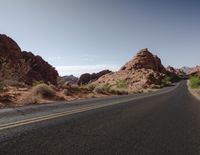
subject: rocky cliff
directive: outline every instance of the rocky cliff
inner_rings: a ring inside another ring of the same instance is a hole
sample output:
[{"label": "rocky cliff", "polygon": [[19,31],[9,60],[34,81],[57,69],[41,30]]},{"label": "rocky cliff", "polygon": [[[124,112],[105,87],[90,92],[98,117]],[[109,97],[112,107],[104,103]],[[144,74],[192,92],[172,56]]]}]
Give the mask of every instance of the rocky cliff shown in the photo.
[{"label": "rocky cliff", "polygon": [[1,81],[8,80],[24,82],[30,85],[36,80],[36,81],[41,80],[45,82],[46,83],[51,83],[55,85],[57,84],[57,80],[58,74],[54,67],[53,67],[44,60],[40,56],[36,56],[32,53],[31,52],[21,51],[20,47],[18,45],[14,40],[9,37],[5,35],[0,35],[0,79]]}]

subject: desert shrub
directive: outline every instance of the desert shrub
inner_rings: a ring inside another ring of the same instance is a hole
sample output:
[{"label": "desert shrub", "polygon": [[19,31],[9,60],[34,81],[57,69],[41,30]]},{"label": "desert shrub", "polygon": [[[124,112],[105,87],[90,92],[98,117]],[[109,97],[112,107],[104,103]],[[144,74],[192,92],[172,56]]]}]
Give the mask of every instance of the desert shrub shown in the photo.
[{"label": "desert shrub", "polygon": [[70,89],[72,90],[70,91],[76,91],[74,92],[79,91],[80,91],[80,89],[78,85],[76,84],[72,84],[74,85],[71,85]]},{"label": "desert shrub", "polygon": [[172,84],[173,77],[171,76],[166,75],[162,80],[162,85],[164,86],[168,86]]},{"label": "desert shrub", "polygon": [[104,84],[102,85],[96,86],[94,90],[95,93],[106,94],[110,92],[111,87],[112,86],[108,84]]},{"label": "desert shrub", "polygon": [[38,96],[42,98],[53,98],[55,95],[55,91],[54,93],[53,89],[51,89],[48,85],[44,84],[40,84],[38,85],[34,87],[33,87],[32,91],[32,95],[34,96]]},{"label": "desert shrub", "polygon": [[112,94],[119,95],[125,95],[129,94],[129,91],[126,89],[112,88],[108,91]]},{"label": "desert shrub", "polygon": [[173,82],[177,82],[181,80],[181,78],[179,76],[175,75],[164,75],[166,76],[162,79],[162,83],[161,86],[170,86]]},{"label": "desert shrub", "polygon": [[94,90],[96,86],[95,84],[90,83],[87,85],[87,89],[90,90]]},{"label": "desert shrub", "polygon": [[63,91],[64,95],[68,96],[72,95],[72,92],[68,89],[64,89]]},{"label": "desert shrub", "polygon": [[103,93],[103,89],[102,86],[96,86],[94,90],[95,93]]},{"label": "desert shrub", "polygon": [[161,85],[160,85],[153,84],[149,87],[153,89],[158,89],[162,88]]},{"label": "desert shrub", "polygon": [[125,80],[120,79],[116,81],[116,87],[119,88],[127,88],[128,86]]},{"label": "desert shrub", "polygon": [[200,88],[200,76],[195,75],[197,76],[194,75],[189,77],[190,83],[191,88]]},{"label": "desert shrub", "polygon": [[41,84],[44,84],[44,81],[40,80],[39,81],[35,80],[34,80],[32,84],[33,87]]},{"label": "desert shrub", "polygon": [[88,90],[93,91],[95,89],[96,85],[96,84],[90,82],[90,83],[83,85],[80,86],[80,88],[84,88]]}]

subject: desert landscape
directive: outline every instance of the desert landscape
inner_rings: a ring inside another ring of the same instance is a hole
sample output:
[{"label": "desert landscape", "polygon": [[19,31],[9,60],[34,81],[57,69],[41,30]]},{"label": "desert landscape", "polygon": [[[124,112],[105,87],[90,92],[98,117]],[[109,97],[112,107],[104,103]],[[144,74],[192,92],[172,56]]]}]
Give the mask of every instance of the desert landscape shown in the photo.
[{"label": "desert landscape", "polygon": [[0,155],[200,155],[200,51],[200,29],[200,1],[191,0],[0,0],[0,17],[1,21],[0,28]]},{"label": "desert landscape", "polygon": [[164,67],[159,57],[153,54],[146,48],[139,50],[136,55],[116,72],[108,70],[104,70],[98,73],[89,74],[89,73],[82,74],[79,78],[72,75],[61,77],[53,66],[51,65],[41,57],[37,56],[30,52],[22,51],[17,43],[13,39],[3,34],[0,37],[0,107],[19,106],[33,104],[47,103],[57,101],[67,101],[113,95],[121,95],[139,93],[146,93],[158,90],[180,80],[186,76],[190,76],[190,90],[195,94],[199,94],[199,85],[200,67],[190,68],[176,69],[170,66]]}]

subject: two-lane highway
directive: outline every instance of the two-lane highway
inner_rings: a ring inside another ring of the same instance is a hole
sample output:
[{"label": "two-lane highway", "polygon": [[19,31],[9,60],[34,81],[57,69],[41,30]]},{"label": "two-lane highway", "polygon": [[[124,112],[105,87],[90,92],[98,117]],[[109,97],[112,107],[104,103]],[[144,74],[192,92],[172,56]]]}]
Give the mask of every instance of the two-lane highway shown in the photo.
[{"label": "two-lane highway", "polygon": [[[11,110],[0,112],[0,116],[5,116],[0,118],[0,142],[0,155],[41,155],[49,155],[53,154],[57,155],[61,154],[66,155],[92,155],[96,154],[121,155],[176,155],[196,155],[200,154],[200,102],[193,97],[187,90],[186,82],[182,81],[178,86],[165,91],[145,95],[116,97],[88,100],[85,107],[77,101],[67,108],[68,104],[58,104],[58,107],[63,106],[63,112],[53,107],[53,114],[51,106],[47,105],[42,105],[35,115],[34,107],[22,108],[15,112]],[[21,112],[21,116],[16,112]],[[21,122],[26,124],[20,124]],[[69,112],[76,111],[73,113]]]}]

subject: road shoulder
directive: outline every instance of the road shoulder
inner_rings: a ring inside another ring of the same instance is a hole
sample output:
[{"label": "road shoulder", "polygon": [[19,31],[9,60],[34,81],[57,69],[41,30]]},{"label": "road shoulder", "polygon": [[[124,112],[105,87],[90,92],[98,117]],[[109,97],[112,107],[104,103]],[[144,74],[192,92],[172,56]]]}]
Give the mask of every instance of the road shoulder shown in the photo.
[{"label": "road shoulder", "polygon": [[200,100],[200,89],[192,89],[190,86],[190,81],[188,79],[187,83],[188,89],[191,94],[196,98],[199,100]]}]

